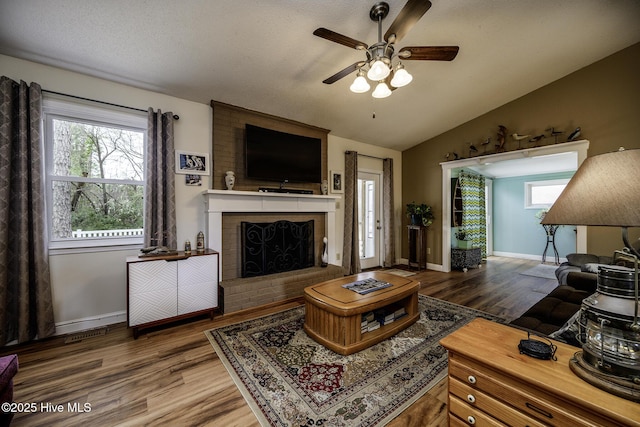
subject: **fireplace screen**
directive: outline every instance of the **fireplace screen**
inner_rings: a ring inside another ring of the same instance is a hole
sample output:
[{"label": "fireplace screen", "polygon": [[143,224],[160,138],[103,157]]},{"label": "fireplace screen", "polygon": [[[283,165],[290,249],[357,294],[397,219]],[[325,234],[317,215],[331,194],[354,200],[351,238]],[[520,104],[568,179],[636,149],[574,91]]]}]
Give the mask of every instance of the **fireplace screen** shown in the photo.
[{"label": "fireplace screen", "polygon": [[242,277],[252,277],[306,268],[314,266],[314,221],[298,222],[282,221],[270,223],[261,223],[241,222],[242,249]]}]

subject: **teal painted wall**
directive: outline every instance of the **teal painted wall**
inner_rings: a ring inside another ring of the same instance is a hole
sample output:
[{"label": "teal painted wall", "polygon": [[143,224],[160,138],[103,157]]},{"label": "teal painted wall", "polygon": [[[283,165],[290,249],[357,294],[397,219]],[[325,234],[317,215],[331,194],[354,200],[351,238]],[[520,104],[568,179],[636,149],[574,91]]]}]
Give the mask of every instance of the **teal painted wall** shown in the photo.
[{"label": "teal painted wall", "polygon": [[[493,179],[493,252],[501,252],[542,256],[546,242],[546,233],[535,216],[540,209],[524,209],[525,189],[525,182],[571,178],[575,172],[557,173]],[[567,255],[576,251],[576,235],[574,226],[562,226],[557,230],[555,242],[561,259]],[[553,262],[554,258],[553,250],[550,246],[547,252],[546,262]]]}]

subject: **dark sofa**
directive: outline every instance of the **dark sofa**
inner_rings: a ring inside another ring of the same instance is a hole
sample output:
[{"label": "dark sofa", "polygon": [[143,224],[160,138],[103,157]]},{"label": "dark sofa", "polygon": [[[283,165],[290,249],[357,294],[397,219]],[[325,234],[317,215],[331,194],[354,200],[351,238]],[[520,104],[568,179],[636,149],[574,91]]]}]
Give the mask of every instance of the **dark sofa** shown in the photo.
[{"label": "dark sofa", "polygon": [[[16,374],[18,370],[18,356],[14,354],[12,355],[0,357],[0,403],[9,403],[13,402],[13,378]],[[14,414],[10,411],[4,411],[0,410],[0,426],[9,426],[9,425]]]},{"label": "dark sofa", "polygon": [[576,271],[570,271],[566,277],[566,284],[557,287],[517,319],[511,322],[512,325],[527,329],[543,335],[549,335],[559,330],[580,309],[582,300],[596,291],[597,281],[597,275],[592,273]]}]

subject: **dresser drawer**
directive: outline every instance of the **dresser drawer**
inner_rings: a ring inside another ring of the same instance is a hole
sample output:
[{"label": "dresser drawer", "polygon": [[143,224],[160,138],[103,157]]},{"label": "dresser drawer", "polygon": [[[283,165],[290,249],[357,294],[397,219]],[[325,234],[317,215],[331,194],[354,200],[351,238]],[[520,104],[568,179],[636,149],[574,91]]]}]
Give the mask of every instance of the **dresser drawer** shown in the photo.
[{"label": "dresser drawer", "polygon": [[457,418],[457,425],[472,426],[477,426],[481,427],[485,426],[498,427],[506,427],[507,425],[502,423],[494,418],[478,409],[466,404],[466,402],[454,395],[449,394],[449,410],[450,416],[453,415],[453,418]]},{"label": "dresser drawer", "polygon": [[513,378],[505,376],[497,372],[489,371],[476,365],[471,361],[449,356],[449,375],[456,378],[473,389],[481,391],[507,404],[521,412],[547,425],[574,427],[578,425],[583,426],[590,426],[615,425],[613,424],[604,424],[597,420],[590,421],[583,416],[576,414],[573,407],[555,399],[562,407],[550,402],[554,398],[538,391],[535,395],[528,391],[530,387]]},{"label": "dresser drawer", "polygon": [[523,413],[485,393],[466,384],[453,377],[449,377],[449,393],[454,395],[464,402],[470,408],[476,408],[505,423],[510,426],[544,427],[546,424],[539,422]]}]

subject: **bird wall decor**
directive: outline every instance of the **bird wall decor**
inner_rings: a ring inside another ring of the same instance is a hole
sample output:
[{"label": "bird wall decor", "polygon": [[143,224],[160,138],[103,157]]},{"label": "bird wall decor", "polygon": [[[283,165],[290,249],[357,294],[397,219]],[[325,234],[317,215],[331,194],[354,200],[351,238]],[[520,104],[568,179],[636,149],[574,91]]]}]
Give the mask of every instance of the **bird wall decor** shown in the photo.
[{"label": "bird wall decor", "polygon": [[567,140],[567,142],[570,142],[575,140],[580,136],[581,132],[581,128],[579,127],[577,127],[569,136]]},{"label": "bird wall decor", "polygon": [[558,137],[560,135],[564,133],[564,131],[559,131],[554,129],[556,128],[552,127],[548,129],[545,130],[548,132],[549,132],[551,137],[554,137],[554,143],[557,143]]},{"label": "bird wall decor", "polygon": [[518,133],[514,133],[511,135],[514,140],[518,142],[518,149],[520,149],[522,140],[523,140],[530,137],[531,136],[530,134],[524,135],[519,135]]},{"label": "bird wall decor", "polygon": [[505,146],[506,140],[507,130],[505,126],[501,125],[498,126],[497,139],[497,144],[495,145],[497,148],[497,152],[500,152],[505,151],[504,144]]},{"label": "bird wall decor", "polygon": [[473,144],[474,143],[469,142],[469,157],[472,157],[474,153],[477,153],[478,151],[477,147]]},{"label": "bird wall decor", "polygon": [[537,142],[538,142],[546,137],[544,134],[540,134],[528,140],[530,141],[527,142],[534,143],[534,147],[537,146]]}]

